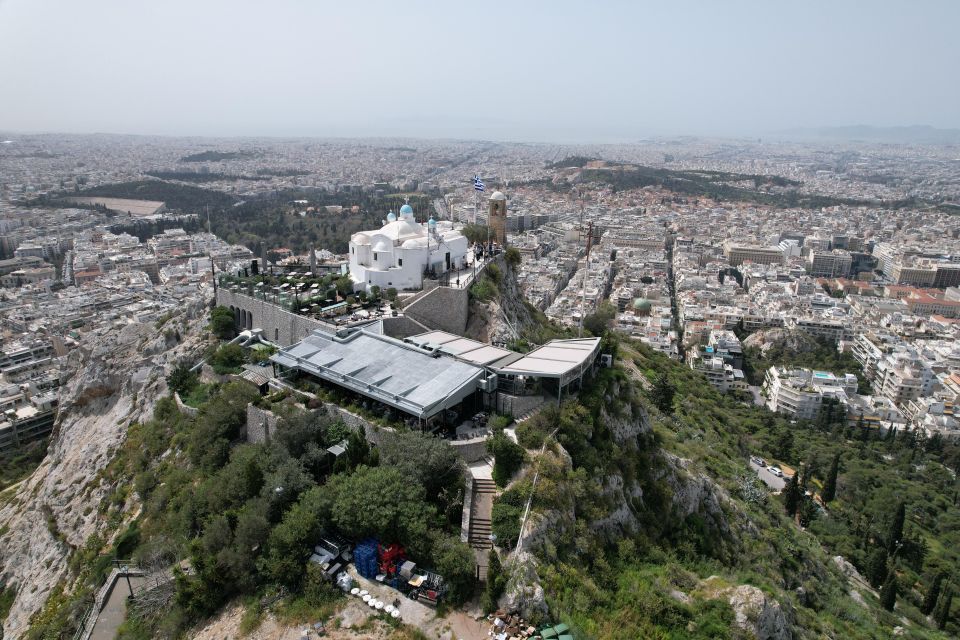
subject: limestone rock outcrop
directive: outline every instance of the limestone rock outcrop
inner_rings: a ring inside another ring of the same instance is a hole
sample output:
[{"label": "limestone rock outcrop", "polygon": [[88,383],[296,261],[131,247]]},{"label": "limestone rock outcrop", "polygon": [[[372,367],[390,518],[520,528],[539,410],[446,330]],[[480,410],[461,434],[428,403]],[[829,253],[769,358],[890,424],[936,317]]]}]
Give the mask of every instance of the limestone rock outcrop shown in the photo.
[{"label": "limestone rock outcrop", "polygon": [[536,621],[544,619],[549,611],[545,598],[545,593],[539,581],[536,558],[528,552],[522,551],[518,554],[513,555],[503,567],[509,576],[504,593],[499,602],[500,608],[505,611],[517,611],[525,620]]},{"label": "limestone rock outcrop", "polygon": [[[42,608],[53,588],[63,580],[69,593],[69,558],[96,532],[109,542],[119,531],[106,529],[106,518],[99,508],[114,487],[107,486],[99,475],[123,443],[130,424],[149,419],[156,401],[167,392],[165,377],[178,362],[199,357],[208,306],[200,294],[160,328],[151,323],[107,326],[84,335],[80,346],[67,358],[73,374],[61,392],[60,409],[46,456],[34,473],[15,490],[15,494],[0,509],[0,581],[16,590],[16,596],[3,628],[5,639],[19,638],[26,632],[31,615]],[[131,497],[119,508],[127,512],[136,508]]]},{"label": "limestone rock outcrop", "polygon": [[741,585],[732,589],[728,600],[735,614],[734,624],[755,637],[759,640],[791,640],[792,636],[791,628],[785,617],[782,607],[775,599],[767,597],[759,588],[751,585]]},{"label": "limestone rock outcrop", "polygon": [[521,291],[512,268],[500,257],[492,263],[500,272],[499,294],[495,299],[482,304],[476,300],[470,300],[469,318],[465,334],[469,338],[495,343],[507,343],[519,339],[526,329],[535,326],[537,322]]}]

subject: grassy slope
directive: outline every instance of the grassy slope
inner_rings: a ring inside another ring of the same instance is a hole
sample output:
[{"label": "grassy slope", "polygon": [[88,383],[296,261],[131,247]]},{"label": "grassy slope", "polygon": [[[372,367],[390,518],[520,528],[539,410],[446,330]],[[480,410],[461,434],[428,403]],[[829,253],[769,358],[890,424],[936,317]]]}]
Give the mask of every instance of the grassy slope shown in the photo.
[{"label": "grassy slope", "polygon": [[[894,474],[887,464],[845,462],[835,514],[815,520],[811,527],[829,547],[785,517],[780,499],[768,496],[746,465],[751,451],[772,457],[788,424],[773,414],[719,395],[694,372],[639,345],[621,345],[621,356],[649,378],[664,370],[678,390],[673,417],[663,415],[643,400],[653,425],[653,436],[636,448],[612,446],[599,411],[622,412],[644,395],[624,383],[624,371],[607,371],[580,400],[588,417],[549,417],[534,429],[562,428],[558,436],[582,471],[545,474],[564,489],[554,493],[575,495],[577,522],[572,532],[558,532],[538,554],[544,562],[540,572],[552,614],[570,622],[587,636],[602,638],[637,637],[737,637],[729,624],[733,614],[722,600],[712,600],[718,589],[702,584],[710,576],[718,576],[719,583],[755,585],[782,604],[799,637],[887,638],[902,615],[910,619],[910,637],[944,637],[928,629],[915,608],[923,590],[913,589],[918,573],[901,565],[901,594],[896,615],[881,610],[874,595],[864,591],[865,607],[846,596],[849,587],[828,558],[840,552],[855,557],[856,553],[840,542],[850,540],[843,511],[865,503],[881,511],[889,508],[886,495],[927,495],[932,509],[941,509],[942,525],[923,534],[942,542],[942,552],[933,545],[927,565],[952,564],[954,508],[946,503],[941,490],[924,478],[898,476],[894,484],[879,481]],[[732,533],[726,537],[702,517],[681,518],[669,508],[669,489],[658,479],[664,450],[691,460],[691,473],[704,473],[718,483],[733,499],[733,507],[726,509]],[[643,505],[632,504],[642,527],[636,535],[604,537],[591,530],[587,524],[613,506],[603,492],[590,480],[613,472],[635,479],[644,490]],[[804,429],[795,428],[793,457],[784,461],[796,465],[807,457],[824,458],[837,449],[847,454],[861,447]],[[868,498],[847,491],[857,473],[868,474]],[[538,489],[535,503],[541,511],[559,507]],[[675,589],[693,597],[691,605],[681,604],[668,594]],[[885,445],[873,442],[868,451]]]}]

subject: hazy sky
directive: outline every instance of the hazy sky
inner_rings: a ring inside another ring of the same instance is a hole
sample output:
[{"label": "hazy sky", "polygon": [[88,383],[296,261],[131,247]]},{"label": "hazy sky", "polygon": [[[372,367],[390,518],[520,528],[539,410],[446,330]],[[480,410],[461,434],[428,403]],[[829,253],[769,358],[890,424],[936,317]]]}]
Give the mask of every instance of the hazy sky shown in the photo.
[{"label": "hazy sky", "polygon": [[382,135],[572,141],[628,140],[652,134],[760,134],[785,128],[856,124],[960,127],[960,0],[849,0],[665,1],[502,2],[317,0],[153,0],[0,0],[0,130],[208,135]]}]

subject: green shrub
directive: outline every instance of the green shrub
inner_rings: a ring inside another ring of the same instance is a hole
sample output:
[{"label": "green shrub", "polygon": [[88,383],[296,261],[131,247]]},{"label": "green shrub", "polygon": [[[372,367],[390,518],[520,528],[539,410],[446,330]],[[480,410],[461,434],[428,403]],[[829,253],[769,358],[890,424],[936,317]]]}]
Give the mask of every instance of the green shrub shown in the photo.
[{"label": "green shrub", "polygon": [[501,546],[507,548],[512,547],[516,544],[520,531],[520,521],[524,509],[498,500],[494,505],[492,510],[491,525],[492,532],[496,537],[496,543]]},{"label": "green shrub", "polygon": [[519,444],[526,449],[536,449],[541,447],[546,437],[545,433],[537,428],[533,421],[528,420],[517,426],[516,433]]},{"label": "green shrub", "polygon": [[236,321],[234,313],[227,307],[221,305],[214,308],[211,313],[210,322],[210,330],[219,338],[225,340],[231,339],[236,335],[235,326]]},{"label": "green shrub", "polygon": [[470,294],[476,299],[482,302],[488,302],[496,298],[498,294],[498,290],[496,284],[485,275],[481,275],[470,288]]},{"label": "green shrub", "polygon": [[511,547],[516,544],[520,531],[520,521],[524,511],[529,493],[529,486],[524,484],[520,486],[516,486],[506,491],[498,497],[492,508],[491,523],[492,532],[496,537],[496,543],[503,547]]},{"label": "green shrub", "polygon": [[490,416],[487,425],[495,434],[501,432],[513,422],[513,417],[506,415],[494,414]]},{"label": "green shrub", "polygon": [[190,370],[190,366],[186,363],[181,363],[175,367],[171,373],[166,379],[168,387],[171,391],[180,394],[181,398],[187,393],[191,391],[199,382],[199,374]]},{"label": "green shrub", "polygon": [[226,374],[239,372],[241,365],[247,360],[243,348],[237,344],[224,344],[216,350],[210,360],[210,364],[217,373],[222,375]]},{"label": "green shrub", "polygon": [[515,473],[519,470],[526,458],[526,453],[522,447],[512,441],[509,437],[502,433],[498,433],[488,440],[488,452],[494,456],[495,462],[492,475],[494,480],[498,486],[506,486]]}]

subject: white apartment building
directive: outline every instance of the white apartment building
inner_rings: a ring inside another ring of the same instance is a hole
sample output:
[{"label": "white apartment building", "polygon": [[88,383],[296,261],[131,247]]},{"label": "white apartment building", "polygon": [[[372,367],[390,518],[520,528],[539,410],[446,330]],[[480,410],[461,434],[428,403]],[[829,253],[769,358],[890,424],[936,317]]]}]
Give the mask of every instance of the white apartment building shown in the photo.
[{"label": "white apartment building", "polygon": [[815,316],[806,316],[808,317],[789,318],[787,324],[791,327],[811,335],[828,339],[838,343],[843,341],[852,339],[853,333],[849,321]]},{"label": "white apartment building", "polygon": [[855,336],[851,350],[851,354],[861,366],[865,377],[872,382],[876,381],[877,373],[877,367],[881,360],[898,345],[902,344],[902,340],[897,336],[890,334],[881,334],[871,332],[867,333],[859,333]]},{"label": "white apartment building", "polygon": [[707,347],[711,352],[700,352],[697,357],[688,358],[690,368],[703,374],[711,385],[722,393],[734,390],[747,390],[748,386],[742,370],[724,362],[723,357],[712,355],[712,347]]},{"label": "white apartment building", "polygon": [[763,389],[767,399],[767,405],[770,410],[800,419],[812,420],[817,416],[824,398],[834,398],[845,404],[848,396],[855,394],[858,386],[857,376],[845,373],[842,377],[829,372],[798,368],[794,369],[783,367],[771,367],[766,374]]},{"label": "white apartment building", "polygon": [[937,378],[932,368],[918,356],[915,350],[907,348],[901,348],[892,353],[885,356],[877,365],[877,375],[874,381],[874,386],[880,394],[888,398],[898,406],[904,407],[911,401],[923,396],[929,396],[937,383]]}]

